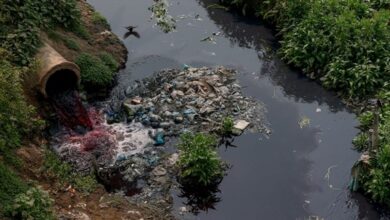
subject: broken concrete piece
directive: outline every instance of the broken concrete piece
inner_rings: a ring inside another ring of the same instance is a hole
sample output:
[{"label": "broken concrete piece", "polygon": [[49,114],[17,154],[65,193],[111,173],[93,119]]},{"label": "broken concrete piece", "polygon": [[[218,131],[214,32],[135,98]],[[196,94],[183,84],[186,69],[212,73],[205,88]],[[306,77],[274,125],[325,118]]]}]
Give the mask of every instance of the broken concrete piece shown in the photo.
[{"label": "broken concrete piece", "polygon": [[237,120],[234,124],[234,128],[239,130],[242,131],[246,129],[249,125],[250,123],[244,120]]}]

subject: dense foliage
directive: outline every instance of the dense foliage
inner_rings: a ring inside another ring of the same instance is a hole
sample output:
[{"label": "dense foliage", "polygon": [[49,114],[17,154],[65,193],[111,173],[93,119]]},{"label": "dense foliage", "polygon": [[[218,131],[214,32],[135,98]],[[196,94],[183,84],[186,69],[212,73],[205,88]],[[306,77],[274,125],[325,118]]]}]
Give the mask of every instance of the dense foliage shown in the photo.
[{"label": "dense foliage", "polygon": [[32,117],[34,113],[34,109],[26,103],[23,93],[21,83],[21,77],[22,69],[15,67],[4,59],[4,57],[0,61],[0,134],[0,153],[7,162],[12,162],[13,158],[10,152],[19,147],[23,136],[28,136],[35,128],[36,130],[38,124],[36,120]]},{"label": "dense foliage", "polygon": [[[380,112],[380,120],[375,122],[374,112],[372,108],[361,114],[360,119],[362,132],[352,141],[357,149],[364,152],[370,158],[368,163],[362,160],[358,163],[364,164],[359,169],[357,188],[361,188],[376,201],[390,205],[390,145],[390,90],[389,86],[390,78],[390,0],[371,0],[367,1],[355,0],[220,0],[223,2],[241,8],[244,13],[249,10],[277,27],[281,41],[280,53],[283,59],[292,65],[298,67],[311,77],[318,79],[328,88],[336,90],[352,101],[366,102],[369,98],[376,97],[383,103]],[[374,130],[378,130],[378,135],[375,134]]]},{"label": "dense foliage", "polygon": [[203,186],[208,186],[217,182],[223,177],[224,173],[224,169],[223,164],[217,154],[214,148],[216,147],[217,142],[214,136],[199,133],[197,134],[192,134],[187,132],[181,135],[180,139],[179,148],[181,152],[179,159],[180,173],[181,182],[188,182],[194,185]]},{"label": "dense foliage", "polygon": [[85,90],[90,90],[100,88],[106,88],[112,85],[113,77],[114,72],[113,67],[114,64],[105,56],[101,59],[93,55],[87,53],[83,53],[78,56],[75,62],[80,67],[81,75],[81,83]]},{"label": "dense foliage", "polygon": [[0,46],[11,52],[12,56],[12,61],[21,65],[25,65],[29,63],[32,56],[35,54],[41,43],[39,39],[39,32],[41,29],[45,30],[57,27],[62,27],[69,30],[73,30],[77,32],[81,29],[80,14],[76,6],[76,0],[42,0],[38,1],[34,0],[26,0],[22,1],[18,0],[0,0]]},{"label": "dense foliage", "polygon": [[256,9],[256,13],[264,18],[272,21],[278,28],[282,37],[280,53],[287,62],[301,69],[312,77],[321,79],[326,87],[345,93],[348,98],[363,98],[370,95],[374,95],[377,90],[383,87],[385,82],[389,82],[390,78],[390,28],[388,24],[390,17],[390,10],[377,8],[381,5],[387,5],[381,1],[341,0],[311,0],[307,1],[299,0],[273,0],[269,1],[253,0],[224,0],[237,6],[248,5]]}]

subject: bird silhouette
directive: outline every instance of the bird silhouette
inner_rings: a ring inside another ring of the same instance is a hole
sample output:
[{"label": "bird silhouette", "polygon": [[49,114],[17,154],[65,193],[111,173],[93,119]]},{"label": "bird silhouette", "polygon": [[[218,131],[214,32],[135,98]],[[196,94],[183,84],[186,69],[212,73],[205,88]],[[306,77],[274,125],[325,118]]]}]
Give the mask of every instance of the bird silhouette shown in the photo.
[{"label": "bird silhouette", "polygon": [[137,28],[137,26],[126,26],[128,27],[124,27],[128,30],[125,34],[124,37],[124,39],[126,39],[130,36],[132,35],[136,37],[136,38],[140,38],[140,34],[133,29]]}]

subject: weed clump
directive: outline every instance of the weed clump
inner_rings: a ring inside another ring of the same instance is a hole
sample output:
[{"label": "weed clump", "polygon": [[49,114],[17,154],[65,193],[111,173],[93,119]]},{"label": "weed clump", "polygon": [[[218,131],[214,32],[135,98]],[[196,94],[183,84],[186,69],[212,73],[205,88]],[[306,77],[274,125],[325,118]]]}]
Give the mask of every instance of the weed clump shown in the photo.
[{"label": "weed clump", "polygon": [[181,152],[179,159],[180,173],[180,181],[185,184],[189,184],[201,186],[206,187],[220,182],[224,175],[224,165],[218,156],[215,150],[217,143],[215,136],[200,133],[194,134],[188,133],[184,133],[180,138],[179,148]]},{"label": "weed clump", "polygon": [[49,150],[46,150],[45,158],[45,162],[43,168],[50,176],[58,178],[61,184],[69,184],[74,185],[75,188],[80,191],[87,194],[93,192],[96,188],[98,183],[96,179],[93,174],[83,176],[73,172],[71,165],[67,163],[60,160],[56,154]]},{"label": "weed clump", "polygon": [[233,132],[234,122],[232,117],[228,116],[223,119],[222,124],[221,131],[223,135],[231,135]]}]

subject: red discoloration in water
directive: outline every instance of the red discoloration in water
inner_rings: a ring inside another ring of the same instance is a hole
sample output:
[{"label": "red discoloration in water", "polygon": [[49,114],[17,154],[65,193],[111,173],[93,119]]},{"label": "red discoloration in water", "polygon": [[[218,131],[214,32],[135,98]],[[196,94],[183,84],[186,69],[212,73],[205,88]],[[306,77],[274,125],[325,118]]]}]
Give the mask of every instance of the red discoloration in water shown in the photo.
[{"label": "red discoloration in water", "polygon": [[69,90],[61,93],[53,94],[50,98],[53,105],[62,124],[66,127],[71,129],[75,129],[79,127],[89,130],[93,130],[93,125],[88,113],[82,104],[80,96],[76,90]]}]

